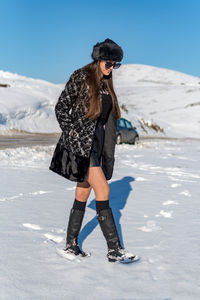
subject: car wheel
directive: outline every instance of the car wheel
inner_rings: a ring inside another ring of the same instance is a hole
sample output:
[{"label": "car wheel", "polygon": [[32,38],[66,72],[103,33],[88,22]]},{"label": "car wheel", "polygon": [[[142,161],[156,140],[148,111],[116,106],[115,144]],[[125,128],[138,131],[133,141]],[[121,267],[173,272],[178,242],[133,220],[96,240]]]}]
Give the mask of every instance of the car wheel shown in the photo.
[{"label": "car wheel", "polygon": [[139,137],[137,135],[134,140],[134,144],[138,144],[139,142]]},{"label": "car wheel", "polygon": [[133,144],[138,144],[139,140],[139,137],[137,135],[134,139],[129,142],[129,144],[135,145]]},{"label": "car wheel", "polygon": [[119,145],[120,144],[122,140],[121,139],[121,135],[119,133],[117,136],[116,143]]}]

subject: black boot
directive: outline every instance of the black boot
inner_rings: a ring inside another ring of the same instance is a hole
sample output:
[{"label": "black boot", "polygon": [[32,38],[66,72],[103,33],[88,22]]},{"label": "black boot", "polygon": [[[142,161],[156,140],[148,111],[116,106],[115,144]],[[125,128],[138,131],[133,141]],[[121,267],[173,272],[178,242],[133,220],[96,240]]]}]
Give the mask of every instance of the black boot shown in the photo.
[{"label": "black boot", "polygon": [[97,214],[97,218],[99,222],[101,229],[106,240],[108,248],[108,252],[107,256],[109,261],[113,261],[109,259],[108,255],[110,251],[118,251],[118,249],[122,249],[122,247],[119,238],[115,223],[111,208],[107,208],[109,209],[100,210]]},{"label": "black boot", "polygon": [[127,253],[122,247],[119,238],[111,208],[110,208],[99,211],[97,214],[97,218],[104,236],[107,242],[108,250],[107,257],[109,262],[113,262],[121,260],[128,257],[134,257],[131,253]]},{"label": "black boot", "polygon": [[70,214],[67,231],[66,244],[66,246],[64,250],[65,251],[72,254],[77,255],[85,256],[85,252],[84,252],[79,248],[78,241],[78,235],[80,231],[84,215],[85,211],[79,210],[72,208]]}]

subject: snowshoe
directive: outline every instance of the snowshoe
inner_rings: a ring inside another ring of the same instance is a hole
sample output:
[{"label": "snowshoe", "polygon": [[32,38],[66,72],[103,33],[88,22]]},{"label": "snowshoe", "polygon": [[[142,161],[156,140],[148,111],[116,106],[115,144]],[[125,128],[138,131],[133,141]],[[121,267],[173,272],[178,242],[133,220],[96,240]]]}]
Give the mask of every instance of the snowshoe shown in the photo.
[{"label": "snowshoe", "polygon": [[80,257],[90,256],[90,254],[81,250],[78,245],[79,244],[75,244],[73,245],[67,244],[65,248],[62,250],[66,253],[76,256],[82,256]]},{"label": "snowshoe", "polygon": [[128,252],[124,249],[120,248],[116,249],[109,249],[107,256],[109,262],[115,262],[117,261],[123,263],[127,263],[134,262],[139,260],[139,257],[133,254]]}]

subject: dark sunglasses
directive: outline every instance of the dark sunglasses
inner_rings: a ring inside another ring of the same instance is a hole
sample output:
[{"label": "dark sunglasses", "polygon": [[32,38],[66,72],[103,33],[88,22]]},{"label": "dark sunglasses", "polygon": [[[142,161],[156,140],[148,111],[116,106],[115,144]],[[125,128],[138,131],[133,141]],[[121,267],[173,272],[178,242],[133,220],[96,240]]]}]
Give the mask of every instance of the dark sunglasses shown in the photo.
[{"label": "dark sunglasses", "polygon": [[108,69],[112,67],[113,65],[114,69],[118,69],[121,65],[121,63],[115,62],[113,64],[110,62],[106,62],[105,64],[105,68]]}]

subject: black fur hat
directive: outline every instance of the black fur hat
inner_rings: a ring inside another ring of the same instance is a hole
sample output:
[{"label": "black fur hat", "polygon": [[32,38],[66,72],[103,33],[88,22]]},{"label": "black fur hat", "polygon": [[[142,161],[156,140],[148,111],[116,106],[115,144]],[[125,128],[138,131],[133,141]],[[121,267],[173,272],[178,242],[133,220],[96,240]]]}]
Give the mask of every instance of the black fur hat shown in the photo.
[{"label": "black fur hat", "polygon": [[104,41],[99,43],[98,41],[93,47],[93,51],[91,55],[92,59],[95,60],[109,60],[119,62],[122,60],[123,56],[123,51],[121,47],[113,41],[110,39],[108,38]]}]

